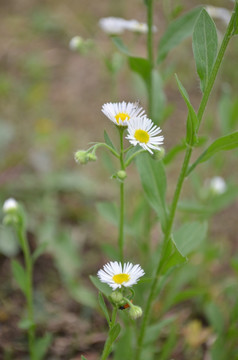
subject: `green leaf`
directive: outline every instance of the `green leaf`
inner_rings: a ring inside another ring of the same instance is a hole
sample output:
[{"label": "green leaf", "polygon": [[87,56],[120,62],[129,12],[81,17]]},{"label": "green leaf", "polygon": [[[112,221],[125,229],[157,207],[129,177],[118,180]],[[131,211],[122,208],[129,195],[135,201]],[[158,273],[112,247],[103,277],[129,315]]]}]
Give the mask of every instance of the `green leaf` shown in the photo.
[{"label": "green leaf", "polygon": [[43,336],[45,337],[40,338],[35,341],[34,348],[35,360],[39,360],[43,359],[51,343],[53,338],[52,334],[47,333]]},{"label": "green leaf", "polygon": [[21,320],[18,325],[20,329],[21,329],[27,330],[31,328],[36,324],[33,321],[27,318],[25,318]]},{"label": "green leaf", "polygon": [[17,261],[16,260],[12,260],[11,265],[14,278],[22,291],[25,295],[26,291],[27,281],[27,276],[25,271],[21,264]]},{"label": "green leaf", "polygon": [[151,69],[151,65],[149,61],[147,59],[138,57],[129,57],[129,65],[132,71],[136,72],[137,74],[141,76],[141,77],[147,85],[150,77]]},{"label": "green leaf", "polygon": [[98,202],[96,205],[97,209],[101,216],[111,223],[117,226],[118,224],[119,215],[118,213],[118,209],[115,203],[107,202]]},{"label": "green leaf", "polygon": [[186,262],[187,258],[183,256],[177,247],[172,237],[170,239],[165,246],[164,250],[162,251],[162,255],[161,264],[162,274],[164,274],[171,269],[180,265]]},{"label": "green leaf", "polygon": [[175,75],[176,81],[180,92],[187,106],[188,110],[187,129],[186,139],[187,143],[188,143],[193,145],[197,140],[197,129],[199,124],[196,113],[193,107],[190,102],[189,97],[186,90],[178,78],[176,74]]},{"label": "green leaf", "polygon": [[106,144],[116,151],[117,151],[117,150],[113,144],[109,136],[106,131],[105,129],[104,131],[104,139]]},{"label": "green leaf", "polygon": [[163,164],[161,161],[156,161],[151,158],[148,154],[142,154],[136,158],[136,162],[138,171],[140,175],[142,186],[144,190],[147,200],[158,215],[161,223],[162,229],[165,229],[167,220],[167,212],[165,199],[166,189],[166,176]]},{"label": "green leaf", "polygon": [[122,39],[116,36],[113,36],[112,39],[113,42],[118,49],[119,50],[124,54],[128,56],[132,56],[131,55],[128,49],[123,42]]},{"label": "green leaf", "polygon": [[81,360],[87,360],[82,354],[81,356]]},{"label": "green leaf", "polygon": [[218,44],[216,27],[214,22],[208,14],[204,8],[200,14],[197,20],[194,28],[193,37],[193,51],[197,69],[197,72],[200,78],[201,82],[201,88],[203,93],[208,83],[209,77],[211,73],[212,68],[217,55],[217,48]]},{"label": "green leaf", "polygon": [[116,344],[116,346],[113,358],[115,360],[131,360],[133,357],[133,348],[132,344],[133,338],[133,331],[132,327],[128,326],[124,329],[124,331],[122,335]]},{"label": "green leaf", "polygon": [[111,294],[112,290],[106,283],[102,283],[96,276],[92,276],[91,274],[90,279],[91,281],[97,289],[101,292],[107,297]]},{"label": "green leaf", "polygon": [[238,147],[238,131],[233,133],[219,138],[212,143],[189,168],[187,174],[188,175],[191,173],[198,164],[206,161],[212,157],[215,154],[220,151],[230,150]]},{"label": "green leaf", "polygon": [[[131,157],[132,156],[138,152],[140,152],[142,149],[140,145],[135,145],[137,146],[134,146],[129,150],[128,151],[126,154],[125,159],[125,163],[127,163],[127,162]],[[130,162],[126,165],[128,166],[130,163]]]},{"label": "green leaf", "polygon": [[223,333],[225,329],[225,325],[223,316],[220,309],[219,308],[215,303],[211,302],[210,303],[206,305],[205,310],[207,316],[209,320],[215,331],[219,334]]},{"label": "green leaf", "polygon": [[35,262],[38,258],[39,257],[44,253],[48,245],[48,243],[46,242],[42,243],[37,247],[37,248],[32,255],[32,261]]},{"label": "green leaf", "polygon": [[153,342],[157,339],[158,339],[160,333],[164,328],[170,324],[175,321],[176,317],[174,316],[172,316],[162,320],[155,324],[151,325],[147,327],[145,336],[144,345],[145,346]]},{"label": "green leaf", "polygon": [[151,117],[156,124],[160,124],[162,122],[164,115],[165,105],[166,97],[165,99],[165,94],[163,88],[163,81],[158,71],[159,70],[153,69],[152,72],[152,94],[153,98],[152,105]]},{"label": "green leaf", "polygon": [[103,296],[101,292],[99,292],[98,298],[99,304],[101,308],[108,323],[109,325],[110,323],[110,319],[107,307],[104,300]]},{"label": "green leaf", "polygon": [[108,337],[105,344],[102,356],[103,359],[107,359],[107,358],[112,350],[112,346],[114,342],[117,338],[121,330],[121,327],[119,323],[118,323],[112,327],[109,332]]},{"label": "green leaf", "polygon": [[185,150],[186,150],[186,144],[177,144],[179,145],[175,145],[165,156],[163,160],[164,164],[167,165],[174,159],[177,154]]},{"label": "green leaf", "polygon": [[192,222],[183,224],[178,230],[174,232],[174,241],[177,247],[181,253],[185,256],[186,256],[190,253],[199,248],[201,244],[204,240],[206,236],[208,227],[207,222],[203,222],[203,223],[196,221],[197,222]]},{"label": "green leaf", "polygon": [[10,227],[0,226],[0,253],[8,257],[11,257],[16,256],[19,251],[19,244],[16,237],[14,234],[13,229]]},{"label": "green leaf", "polygon": [[158,57],[157,62],[159,63],[164,60],[168,53],[185,39],[191,36],[193,31],[196,20],[201,11],[201,7],[196,7],[198,8],[193,9],[172,22],[171,23],[162,37],[159,43],[158,52]]}]

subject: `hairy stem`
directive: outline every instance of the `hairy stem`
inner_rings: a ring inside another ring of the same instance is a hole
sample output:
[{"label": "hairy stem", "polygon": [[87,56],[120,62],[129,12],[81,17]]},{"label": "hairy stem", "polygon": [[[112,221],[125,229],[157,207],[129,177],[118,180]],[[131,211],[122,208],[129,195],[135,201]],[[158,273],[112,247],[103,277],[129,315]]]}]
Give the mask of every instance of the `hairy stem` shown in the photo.
[{"label": "hairy stem", "polygon": [[[123,264],[124,258],[124,216],[125,202],[124,185],[124,181],[121,181],[120,186],[120,213],[119,224],[118,243],[120,258],[120,260]],[[119,129],[120,137],[120,160],[121,170],[125,170],[124,157],[124,150],[123,139],[124,127],[120,127]]]}]

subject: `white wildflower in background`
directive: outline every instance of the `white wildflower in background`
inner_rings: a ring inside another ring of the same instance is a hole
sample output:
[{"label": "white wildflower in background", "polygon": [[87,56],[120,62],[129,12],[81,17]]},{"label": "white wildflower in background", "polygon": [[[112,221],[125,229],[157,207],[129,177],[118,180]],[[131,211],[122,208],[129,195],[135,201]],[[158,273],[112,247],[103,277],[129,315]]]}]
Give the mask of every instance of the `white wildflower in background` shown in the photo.
[{"label": "white wildflower in background", "polygon": [[153,150],[160,150],[159,145],[163,145],[164,136],[158,136],[158,135],[162,130],[158,127],[149,119],[145,116],[141,117],[143,118],[137,118],[128,123],[128,134],[126,137],[132,145],[136,146],[138,144],[144,149],[148,151],[153,154]]},{"label": "white wildflower in background", "polygon": [[127,21],[125,19],[116,17],[104,17],[106,18],[101,18],[99,21],[99,25],[104,32],[110,35],[115,35],[122,34],[126,29],[126,25]]},{"label": "white wildflower in background", "polygon": [[138,103],[130,103],[132,102],[127,103],[123,101],[124,102],[116,103],[107,103],[102,106],[102,112],[113,122],[117,125],[122,126],[127,126],[131,120],[131,119],[143,116],[145,112],[142,107],[139,107]]},{"label": "white wildflower in background", "polygon": [[227,25],[229,23],[231,15],[231,13],[228,9],[219,7],[209,6],[205,6],[205,8],[208,13],[212,18],[216,18],[221,20]]},{"label": "white wildflower in background", "polygon": [[4,213],[8,213],[10,211],[16,210],[18,208],[18,204],[16,200],[14,198],[10,198],[6,200],[3,205],[3,211]]},{"label": "white wildflower in background", "polygon": [[212,192],[217,195],[220,195],[226,192],[227,186],[225,181],[222,177],[218,176],[217,176],[215,177],[214,177],[210,180],[209,187]]},{"label": "white wildflower in background", "polygon": [[143,270],[140,265],[134,265],[128,262],[123,265],[119,262],[114,261],[116,262],[110,262],[103,266],[103,269],[99,270],[97,274],[101,282],[106,283],[115,290],[122,287],[122,286],[126,287],[130,287],[135,284],[136,284],[139,279],[140,278],[145,274]]},{"label": "white wildflower in background", "polygon": [[[128,20],[125,25],[127,30],[129,30],[135,32],[145,34],[148,32],[148,25],[145,23],[140,22],[136,20]],[[153,32],[156,32],[157,30],[156,26],[153,26],[152,29]]]},{"label": "white wildflower in background", "polygon": [[73,51],[76,51],[81,48],[82,44],[83,46],[84,40],[79,36],[75,36],[70,40],[69,44],[69,48]]}]

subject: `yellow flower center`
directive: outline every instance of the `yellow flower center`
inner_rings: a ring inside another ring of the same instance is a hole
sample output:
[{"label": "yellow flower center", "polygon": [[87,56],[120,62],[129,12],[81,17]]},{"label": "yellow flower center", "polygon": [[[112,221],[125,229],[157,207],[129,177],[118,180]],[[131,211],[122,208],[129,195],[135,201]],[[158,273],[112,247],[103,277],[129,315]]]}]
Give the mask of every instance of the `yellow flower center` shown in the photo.
[{"label": "yellow flower center", "polygon": [[121,274],[117,274],[113,276],[113,281],[118,284],[123,284],[121,283],[128,282],[130,279],[130,275],[122,273]]},{"label": "yellow flower center", "polygon": [[130,116],[126,113],[118,113],[115,117],[116,120],[119,125],[119,122],[120,118],[123,123],[125,120],[129,120],[130,118]]},{"label": "yellow flower center", "polygon": [[143,130],[139,129],[135,131],[134,135],[135,139],[142,143],[147,143],[149,141],[150,137],[148,133],[149,132],[147,132]]}]

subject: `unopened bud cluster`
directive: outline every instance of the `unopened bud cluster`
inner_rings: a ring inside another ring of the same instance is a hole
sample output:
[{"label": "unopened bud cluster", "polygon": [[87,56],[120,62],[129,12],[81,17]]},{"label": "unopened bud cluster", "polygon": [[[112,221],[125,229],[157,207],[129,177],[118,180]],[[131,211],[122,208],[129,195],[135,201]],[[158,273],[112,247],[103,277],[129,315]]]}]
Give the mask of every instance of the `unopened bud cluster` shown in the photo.
[{"label": "unopened bud cluster", "polygon": [[93,45],[93,41],[90,39],[85,40],[80,36],[75,36],[70,40],[69,44],[69,48],[73,51],[77,52],[81,54],[85,54],[91,49]]},{"label": "unopened bud cluster", "polygon": [[76,152],[74,157],[76,162],[78,162],[80,164],[86,164],[90,161],[96,161],[97,159],[96,155],[92,153],[87,153],[89,152],[82,150],[80,150]]},{"label": "unopened bud cluster", "polygon": [[3,205],[3,214],[4,212],[3,224],[8,226],[11,225],[16,225],[20,223],[22,218],[20,208],[18,203],[14,198],[10,198],[6,200]]},{"label": "unopened bud cluster", "polygon": [[138,318],[142,316],[143,312],[141,308],[141,307],[135,305],[130,301],[124,297],[121,291],[113,291],[109,297],[109,299],[112,303],[112,304],[120,309],[124,309],[129,308],[128,314],[131,319],[135,320]]}]

